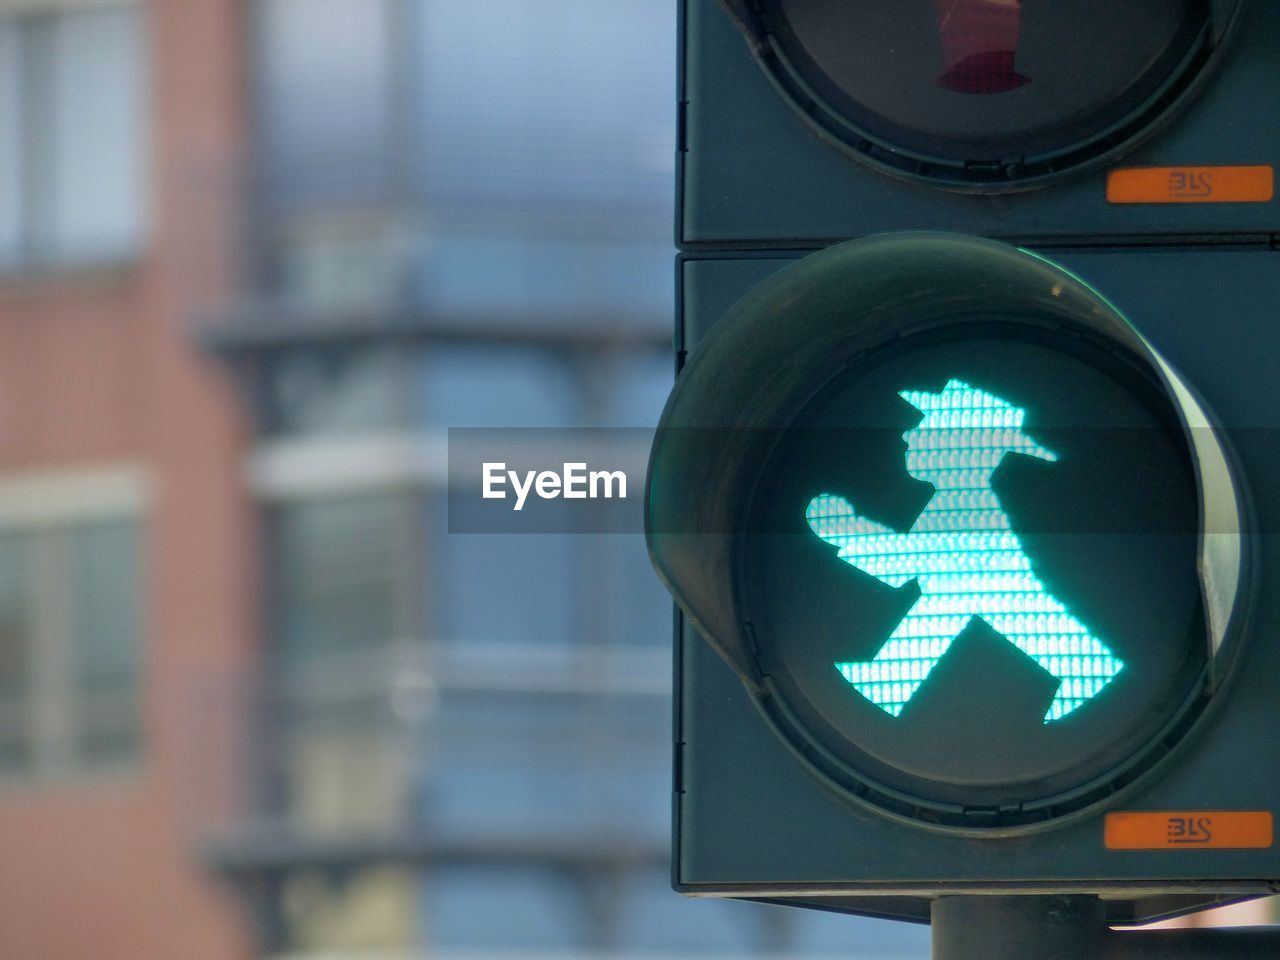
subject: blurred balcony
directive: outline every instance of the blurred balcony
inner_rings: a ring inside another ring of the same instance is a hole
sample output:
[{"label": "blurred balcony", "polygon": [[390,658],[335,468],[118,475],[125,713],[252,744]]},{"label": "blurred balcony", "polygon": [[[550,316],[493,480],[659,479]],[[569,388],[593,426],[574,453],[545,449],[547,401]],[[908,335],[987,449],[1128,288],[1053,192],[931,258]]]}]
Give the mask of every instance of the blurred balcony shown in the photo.
[{"label": "blurred balcony", "polygon": [[196,810],[192,827],[208,863],[227,873],[278,873],[302,868],[341,869],[373,863],[532,862],[586,868],[665,862],[667,856],[670,668],[662,648],[538,648],[523,644],[439,645],[427,650],[335,657],[276,680],[239,685],[211,699],[233,722],[217,723],[204,712],[201,725],[207,729],[235,729],[236,801],[221,811]]},{"label": "blurred balcony", "polygon": [[253,5],[254,101],[258,136],[244,185],[246,215],[239,242],[246,284],[239,302],[213,307],[200,316],[199,337],[225,350],[324,340],[425,334],[442,339],[669,340],[674,162],[674,45],[666,3],[568,0],[535,14],[524,0],[478,0],[464,5],[438,0],[259,0]]}]

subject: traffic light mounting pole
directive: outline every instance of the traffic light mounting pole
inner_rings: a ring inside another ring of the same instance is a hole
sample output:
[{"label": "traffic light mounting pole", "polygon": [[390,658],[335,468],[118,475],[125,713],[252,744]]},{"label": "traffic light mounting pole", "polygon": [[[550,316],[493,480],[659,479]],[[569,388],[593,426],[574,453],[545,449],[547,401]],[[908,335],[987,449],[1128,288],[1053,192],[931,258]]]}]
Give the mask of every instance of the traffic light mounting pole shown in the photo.
[{"label": "traffic light mounting pole", "polygon": [[1236,960],[1270,960],[1280,955],[1280,928],[1184,929],[1145,931],[1118,931],[1107,927],[1102,900],[1088,896],[953,896],[934,900],[931,915],[933,960],[1220,960],[1226,956]]}]

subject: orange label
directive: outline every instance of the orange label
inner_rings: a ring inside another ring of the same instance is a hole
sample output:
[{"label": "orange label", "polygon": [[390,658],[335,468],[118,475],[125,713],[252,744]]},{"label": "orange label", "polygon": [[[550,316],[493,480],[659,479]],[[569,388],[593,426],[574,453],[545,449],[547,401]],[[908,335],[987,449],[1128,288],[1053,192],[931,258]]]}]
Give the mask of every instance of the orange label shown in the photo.
[{"label": "orange label", "polygon": [[1272,813],[1261,811],[1175,811],[1171,812],[1109,812],[1105,818],[1105,845],[1110,850],[1143,850],[1200,848],[1219,849],[1263,849],[1271,847],[1273,840]]},{"label": "orange label", "polygon": [[1114,204],[1140,204],[1269,202],[1274,196],[1274,171],[1271,165],[1246,166],[1201,166],[1130,168],[1110,171],[1107,182],[1107,201]]}]

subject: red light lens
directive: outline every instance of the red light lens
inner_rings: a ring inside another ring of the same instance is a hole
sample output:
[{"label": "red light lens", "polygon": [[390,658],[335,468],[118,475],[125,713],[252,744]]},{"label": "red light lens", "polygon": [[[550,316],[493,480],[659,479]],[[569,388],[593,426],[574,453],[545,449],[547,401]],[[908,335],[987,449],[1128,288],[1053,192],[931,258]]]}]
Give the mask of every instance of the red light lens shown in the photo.
[{"label": "red light lens", "polygon": [[1016,71],[1014,64],[1018,44],[1021,7],[1020,0],[935,0],[938,33],[941,41],[944,69],[936,85],[953,92],[979,95],[1007,92],[1028,83],[1031,79]]}]

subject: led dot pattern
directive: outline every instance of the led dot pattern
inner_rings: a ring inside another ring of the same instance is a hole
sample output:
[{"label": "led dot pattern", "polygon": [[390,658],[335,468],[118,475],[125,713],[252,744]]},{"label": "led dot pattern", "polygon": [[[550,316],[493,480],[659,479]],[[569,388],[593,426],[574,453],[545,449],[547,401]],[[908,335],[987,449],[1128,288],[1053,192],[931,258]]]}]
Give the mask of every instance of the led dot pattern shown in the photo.
[{"label": "led dot pattern", "polygon": [[1025,411],[988,392],[952,378],[940,392],[904,391],[899,394],[924,414],[920,424],[905,433],[907,472],[936,489],[909,532],[902,533],[863,517],[845,498],[823,492],[809,502],[805,517],[814,533],[837,548],[840,559],[896,588],[916,580],[921,594],[871,661],[837,662],[834,667],[859,693],[892,716],[898,716],[972,617],[980,618],[1061,682],[1043,720],[1058,721],[1093,699],[1124,667],[1123,662],[1054,596],[1037,576],[989,481],[1007,452],[1055,461],[1058,456],[1023,433]]}]

